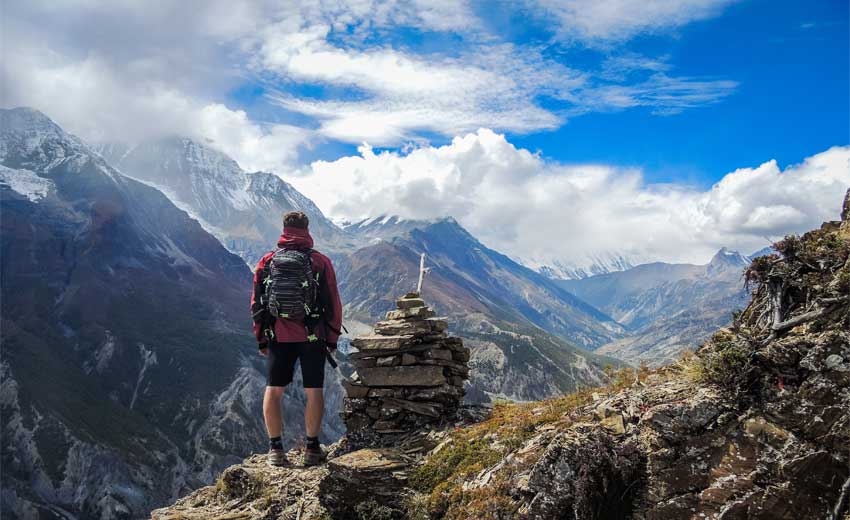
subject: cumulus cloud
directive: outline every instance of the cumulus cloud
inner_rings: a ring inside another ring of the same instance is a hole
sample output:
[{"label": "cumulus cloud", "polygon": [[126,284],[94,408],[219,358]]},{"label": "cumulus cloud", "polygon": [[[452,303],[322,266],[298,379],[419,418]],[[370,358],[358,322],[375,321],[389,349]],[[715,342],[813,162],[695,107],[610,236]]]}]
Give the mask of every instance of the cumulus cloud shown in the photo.
[{"label": "cumulus cloud", "polygon": [[485,129],[455,138],[449,146],[420,147],[406,154],[390,151],[377,152],[363,145],[358,154],[329,162],[314,162],[305,174],[292,181],[330,215],[353,220],[384,214],[416,219],[453,216],[486,244],[517,258],[542,262],[582,262],[588,254],[618,252],[639,260],[705,262],[719,247],[728,246],[749,254],[787,233],[802,232],[837,217],[844,192],[850,185],[850,147],[834,147],[783,170],[773,161],[729,173],[706,192],[685,186],[646,184],[640,171],[600,165],[570,165],[548,162],[539,156],[509,143],[504,136]]}]

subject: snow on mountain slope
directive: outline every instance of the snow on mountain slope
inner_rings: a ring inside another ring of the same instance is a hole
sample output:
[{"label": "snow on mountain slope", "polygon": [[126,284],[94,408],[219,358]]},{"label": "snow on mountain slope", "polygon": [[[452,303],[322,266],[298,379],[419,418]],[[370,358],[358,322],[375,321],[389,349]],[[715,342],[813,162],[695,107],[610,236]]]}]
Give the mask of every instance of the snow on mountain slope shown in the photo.
[{"label": "snow on mountain slope", "polygon": [[587,253],[581,260],[567,262],[559,259],[521,258],[519,262],[551,279],[562,280],[574,280],[602,274],[627,270],[638,264],[635,260],[625,255],[610,253]]},{"label": "snow on mountain slope", "polygon": [[4,166],[0,166],[0,184],[4,184],[10,187],[14,191],[24,196],[30,201],[35,202],[45,197],[54,185],[51,180],[39,177],[35,173],[28,170],[21,170],[11,169]]},{"label": "snow on mountain slope", "polygon": [[744,287],[742,274],[750,259],[735,251],[722,247],[706,265],[654,263],[640,265],[627,270],[581,279],[560,282],[564,288],[607,313],[632,330],[626,336],[601,347],[600,352],[634,362],[643,360],[655,365],[662,364],[676,358],[683,349],[695,349],[712,331],[729,323],[733,312],[745,302],[748,295]]},{"label": "snow on mountain slope", "polygon": [[323,214],[314,203],[281,178],[269,172],[244,172],[235,161],[220,151],[186,138],[172,137],[142,143],[131,147],[118,144],[99,145],[97,150],[125,174],[159,188],[177,203],[195,215],[206,228],[223,242],[228,249],[240,255],[251,265],[274,245],[282,227],[281,217],[286,211],[303,210],[310,218],[310,227],[319,247],[333,252],[349,244],[347,235]]}]

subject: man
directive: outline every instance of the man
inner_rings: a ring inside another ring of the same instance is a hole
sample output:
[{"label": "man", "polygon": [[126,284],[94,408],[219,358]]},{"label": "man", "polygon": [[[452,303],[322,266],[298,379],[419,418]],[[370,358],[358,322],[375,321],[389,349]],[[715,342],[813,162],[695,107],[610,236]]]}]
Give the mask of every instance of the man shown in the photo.
[{"label": "man", "polygon": [[283,216],[283,232],[277,244],[278,248],[262,257],[255,271],[251,307],[254,320],[254,333],[259,345],[259,354],[267,358],[268,373],[263,405],[265,423],[270,440],[269,464],[279,466],[287,464],[281,440],[282,428],[281,400],[287,385],[292,382],[295,363],[299,360],[307,402],[305,416],[306,439],[303,463],[308,466],[320,464],[326,458],[318,440],[323,412],[323,387],[326,356],[336,348],[341,326],[342,310],[334,271],[331,261],[319,252],[312,250],[313,240],[308,230],[309,219],[302,211],[288,212]]}]

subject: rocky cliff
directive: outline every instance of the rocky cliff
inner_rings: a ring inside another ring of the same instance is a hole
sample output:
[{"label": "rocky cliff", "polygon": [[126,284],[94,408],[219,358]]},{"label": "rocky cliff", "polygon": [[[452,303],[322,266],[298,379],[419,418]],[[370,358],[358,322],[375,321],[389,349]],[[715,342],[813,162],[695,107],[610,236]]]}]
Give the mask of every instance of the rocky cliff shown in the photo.
[{"label": "rocky cliff", "polygon": [[761,257],[747,270],[747,280],[754,288],[752,301],[728,329],[719,330],[697,353],[659,371],[622,371],[612,374],[610,386],[535,403],[497,405],[485,420],[467,419],[447,428],[412,431],[395,437],[389,446],[385,437],[361,438],[356,442],[372,443],[371,449],[352,452],[352,439],[339,441],[326,467],[269,469],[256,457],[226,470],[215,487],[201,489],[172,507],[154,512],[154,518],[357,518],[479,518],[592,519],[615,518],[663,519],[686,518],[743,519],[848,518],[850,491],[850,215],[850,191],[840,220],[798,237],[788,237],[774,246],[782,254]]}]

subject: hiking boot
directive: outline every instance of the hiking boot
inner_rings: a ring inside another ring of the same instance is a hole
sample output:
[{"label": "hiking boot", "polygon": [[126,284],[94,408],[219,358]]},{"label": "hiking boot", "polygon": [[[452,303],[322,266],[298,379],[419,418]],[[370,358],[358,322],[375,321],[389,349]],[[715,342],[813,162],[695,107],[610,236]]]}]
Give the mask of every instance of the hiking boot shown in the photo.
[{"label": "hiking boot", "polygon": [[274,466],[279,467],[288,465],[289,463],[284,450],[280,449],[270,449],[270,450],[267,456],[267,461],[270,466]]},{"label": "hiking boot", "polygon": [[317,448],[308,448],[310,447],[304,449],[303,464],[305,466],[315,466],[320,464],[326,460],[327,456],[327,452],[323,449],[321,447]]}]

